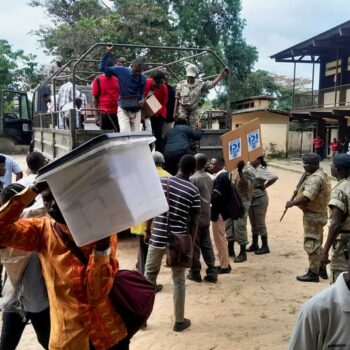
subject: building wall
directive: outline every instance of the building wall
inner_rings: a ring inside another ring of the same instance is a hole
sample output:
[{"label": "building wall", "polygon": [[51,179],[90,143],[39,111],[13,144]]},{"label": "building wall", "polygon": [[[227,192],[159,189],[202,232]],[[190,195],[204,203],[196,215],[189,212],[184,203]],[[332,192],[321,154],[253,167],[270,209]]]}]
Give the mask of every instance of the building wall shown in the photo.
[{"label": "building wall", "polygon": [[313,132],[311,131],[302,131],[304,132],[296,131],[289,131],[288,148],[288,152],[290,156],[299,156],[301,151],[301,153],[305,153],[312,152],[313,148],[312,144],[313,138]]},{"label": "building wall", "polygon": [[288,142],[289,116],[268,112],[270,111],[253,111],[253,112],[238,114],[233,114],[232,119],[232,129],[234,129],[257,118],[260,119],[261,127],[263,148],[267,154],[278,152],[286,153],[287,149]]}]

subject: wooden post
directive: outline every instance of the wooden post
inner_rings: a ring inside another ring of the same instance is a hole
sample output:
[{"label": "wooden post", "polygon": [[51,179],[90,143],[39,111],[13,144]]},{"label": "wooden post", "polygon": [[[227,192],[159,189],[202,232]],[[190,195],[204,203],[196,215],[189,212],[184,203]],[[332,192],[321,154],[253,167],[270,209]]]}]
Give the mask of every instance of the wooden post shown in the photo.
[{"label": "wooden post", "polygon": [[311,98],[312,96],[311,102],[311,104],[312,102],[311,107],[314,107],[315,103],[314,105],[314,99],[313,101],[314,95],[314,76],[315,68],[315,64],[313,61],[312,70],[312,93]]},{"label": "wooden post", "polygon": [[294,66],[293,81],[293,96],[292,107],[294,110],[295,104],[295,86],[296,70],[296,62],[294,62]]},{"label": "wooden post", "polygon": [[337,93],[338,77],[338,70],[339,64],[338,66],[339,54],[339,48],[337,48],[336,61],[336,70],[334,89],[334,95],[335,93],[334,100],[334,106],[336,106],[337,102]]},{"label": "wooden post", "polygon": [[69,127],[71,138],[71,149],[74,149],[76,146],[76,132],[75,134],[76,128],[76,123],[77,113],[76,109],[70,109],[69,112]]}]

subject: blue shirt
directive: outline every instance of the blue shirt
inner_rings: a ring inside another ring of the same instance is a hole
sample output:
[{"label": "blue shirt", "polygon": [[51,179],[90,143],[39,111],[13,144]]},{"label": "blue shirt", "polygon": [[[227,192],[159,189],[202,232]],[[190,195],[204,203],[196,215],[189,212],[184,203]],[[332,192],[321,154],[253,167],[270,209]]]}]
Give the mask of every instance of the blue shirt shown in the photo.
[{"label": "blue shirt", "polygon": [[200,140],[203,134],[203,130],[197,129],[193,130],[192,128],[187,125],[176,125],[171,129],[169,130],[165,137],[163,142],[164,144],[164,154],[173,152],[181,150],[190,150],[191,140]]},{"label": "blue shirt", "polygon": [[99,69],[102,72],[113,75],[117,77],[119,82],[119,88],[120,92],[119,105],[120,107],[120,98],[128,96],[137,96],[139,100],[144,100],[144,89],[146,82],[146,76],[143,74],[132,75],[132,69],[129,67],[118,66],[110,67],[107,66],[108,62],[112,59],[112,55],[107,52],[102,58]]}]

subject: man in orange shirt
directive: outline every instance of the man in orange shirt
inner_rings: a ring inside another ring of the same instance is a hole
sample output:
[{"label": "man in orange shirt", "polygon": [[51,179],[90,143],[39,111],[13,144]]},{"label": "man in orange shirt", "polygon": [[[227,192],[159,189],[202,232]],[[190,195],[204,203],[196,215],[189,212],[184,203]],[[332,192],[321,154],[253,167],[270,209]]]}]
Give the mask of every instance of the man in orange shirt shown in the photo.
[{"label": "man in orange shirt", "polygon": [[[112,236],[81,248],[89,262],[87,266],[83,265],[79,260],[65,245],[57,233],[58,231],[72,239],[71,235],[60,210],[47,184],[40,183],[32,186],[13,197],[10,201],[0,208],[0,245],[30,251],[37,251],[41,262],[47,287],[50,305],[51,331],[49,349],[54,350],[118,350],[129,349],[129,342],[125,325],[119,314],[115,311],[108,296],[113,284],[114,277],[119,265],[115,258],[116,250],[116,237]],[[29,219],[19,219],[21,213],[27,205],[31,204],[39,192],[42,194],[44,205],[52,219],[46,217]]]}]

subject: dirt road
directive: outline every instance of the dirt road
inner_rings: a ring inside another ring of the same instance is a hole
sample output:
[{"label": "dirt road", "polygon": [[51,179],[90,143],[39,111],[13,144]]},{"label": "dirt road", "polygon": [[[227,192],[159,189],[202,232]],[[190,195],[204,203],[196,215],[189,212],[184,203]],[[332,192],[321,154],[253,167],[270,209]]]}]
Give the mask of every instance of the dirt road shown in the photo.
[{"label": "dirt road", "polygon": [[[233,270],[231,274],[222,276],[216,285],[187,281],[186,317],[192,320],[192,327],[180,334],[172,332],[173,319],[171,278],[169,269],[163,267],[159,276],[159,282],[164,285],[164,290],[157,295],[154,311],[148,323],[147,329],[138,333],[132,341],[131,350],[163,349],[190,350],[227,350],[231,349],[242,350],[280,350],[287,349],[289,339],[300,305],[307,299],[328,285],[328,281],[317,283],[305,284],[296,281],[295,276],[303,273],[307,267],[307,257],[303,250],[303,244],[301,212],[295,208],[290,209],[283,222],[279,221],[285,202],[290,196],[301,175],[294,172],[271,168],[281,179],[269,189],[270,203],[268,214],[268,226],[271,254],[259,256],[250,253],[247,262],[240,264],[232,264]],[[134,239],[120,240],[118,253],[121,268],[133,268],[136,260],[136,243]],[[31,326],[27,326],[18,350],[35,350],[39,349]]]}]

